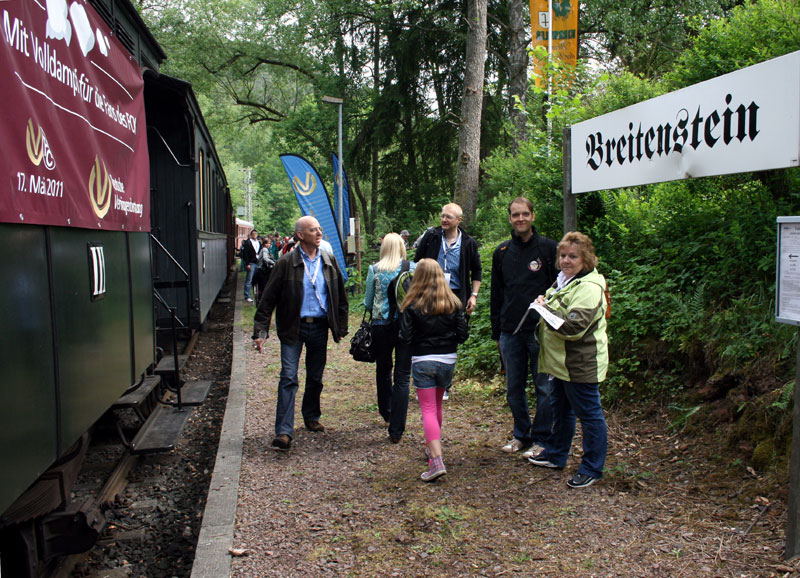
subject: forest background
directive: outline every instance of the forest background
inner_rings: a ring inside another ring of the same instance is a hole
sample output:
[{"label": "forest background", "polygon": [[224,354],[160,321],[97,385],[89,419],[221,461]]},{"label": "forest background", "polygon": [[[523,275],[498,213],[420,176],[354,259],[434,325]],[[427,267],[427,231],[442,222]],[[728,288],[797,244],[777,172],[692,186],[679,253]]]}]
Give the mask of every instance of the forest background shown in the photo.
[{"label": "forest background", "polygon": [[[309,158],[332,190],[330,156],[337,144],[337,110],[321,102],[324,95],[344,98],[344,163],[368,248],[384,233],[408,228],[413,238],[438,221],[439,208],[455,196],[463,97],[472,87],[465,85],[467,40],[476,6],[485,5],[487,29],[480,127],[480,182],[465,224],[481,246],[485,282],[471,326],[472,336],[460,352],[459,372],[492,393],[503,392],[497,354],[489,330],[488,294],[491,250],[510,234],[506,206],[514,196],[525,195],[534,202],[538,232],[559,240],[562,232],[562,131],[565,126],[800,49],[800,4],[795,0],[595,0],[579,3],[579,66],[549,66],[557,91],[549,98],[532,81],[528,3],[518,0],[286,0],[142,0],[137,7],[169,57],[162,71],[193,83],[231,187],[234,206],[244,205],[245,171],[250,168],[254,222],[259,230],[289,234],[299,211],[278,154],[297,153]],[[656,404],[668,408],[674,427],[720,431],[738,459],[760,471],[784,475],[788,466],[797,329],[774,322],[776,216],[800,213],[800,170],[790,169],[666,183],[579,195],[577,225],[595,241],[600,266],[612,290],[611,371],[601,389],[605,404]]]}]

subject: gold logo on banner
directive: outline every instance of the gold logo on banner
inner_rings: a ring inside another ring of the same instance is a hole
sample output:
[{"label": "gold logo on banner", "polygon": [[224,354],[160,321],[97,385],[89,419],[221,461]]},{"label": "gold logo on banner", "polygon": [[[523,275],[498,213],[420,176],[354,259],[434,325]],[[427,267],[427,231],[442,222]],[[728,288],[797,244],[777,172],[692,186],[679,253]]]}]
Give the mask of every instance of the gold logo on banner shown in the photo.
[{"label": "gold logo on banner", "polygon": [[50,147],[46,136],[41,126],[38,126],[38,131],[34,127],[32,119],[29,118],[26,131],[26,148],[30,161],[36,166],[40,166],[44,160],[44,167],[52,171],[55,167],[55,160]]},{"label": "gold logo on banner", "polygon": [[293,185],[298,194],[305,196],[309,195],[315,190],[316,186],[316,179],[310,172],[306,172],[306,180],[303,184],[297,176],[293,177]]},{"label": "gold logo on banner", "polygon": [[94,211],[98,218],[102,219],[107,213],[110,207],[112,193],[111,178],[106,167],[105,163],[101,163],[100,159],[96,157],[89,176],[88,188],[90,200]]}]

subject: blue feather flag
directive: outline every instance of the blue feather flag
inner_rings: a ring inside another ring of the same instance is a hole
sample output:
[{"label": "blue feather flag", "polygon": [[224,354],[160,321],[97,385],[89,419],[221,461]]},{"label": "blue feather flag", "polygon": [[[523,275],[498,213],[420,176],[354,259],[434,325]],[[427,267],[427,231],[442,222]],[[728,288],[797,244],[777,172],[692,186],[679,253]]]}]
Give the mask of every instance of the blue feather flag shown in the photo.
[{"label": "blue feather flag", "polygon": [[290,154],[281,154],[280,158],[290,181],[303,216],[312,216],[316,218],[323,230],[323,238],[331,244],[336,259],[345,281],[348,279],[343,245],[339,236],[330,200],[322,180],[311,163],[298,155]]}]

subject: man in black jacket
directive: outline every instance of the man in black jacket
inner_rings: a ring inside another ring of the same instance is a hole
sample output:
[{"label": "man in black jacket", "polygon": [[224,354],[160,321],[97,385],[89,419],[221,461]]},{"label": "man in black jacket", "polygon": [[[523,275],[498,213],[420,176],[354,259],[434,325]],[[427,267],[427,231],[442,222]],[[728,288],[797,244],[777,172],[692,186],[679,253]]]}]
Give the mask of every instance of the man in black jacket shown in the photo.
[{"label": "man in black jacket", "polygon": [[[501,450],[511,454],[525,449],[523,456],[528,457],[539,452],[552,431],[553,423],[552,401],[552,385],[546,375],[536,373],[539,348],[535,335],[539,314],[532,310],[528,311],[529,306],[539,295],[543,295],[556,279],[556,242],[537,233],[533,223],[535,217],[531,201],[519,196],[508,205],[509,221],[513,228],[511,240],[501,243],[495,250],[492,257],[491,292],[490,303],[492,338],[497,341],[505,369],[508,403],[514,420],[513,437]],[[526,389],[529,368],[534,378],[537,400],[537,410],[532,423],[528,408]]]},{"label": "man in black jacket", "polygon": [[442,207],[441,226],[429,229],[420,240],[415,256],[414,261],[418,262],[423,258],[431,258],[439,263],[452,290],[461,300],[468,316],[475,308],[482,277],[482,271],[477,242],[459,227],[463,214],[461,207],[453,202]]},{"label": "man in black jacket", "polygon": [[242,260],[245,265],[247,273],[244,288],[244,297],[247,302],[252,303],[251,293],[253,278],[256,272],[258,265],[258,258],[261,248],[261,244],[258,239],[257,231],[254,228],[250,233],[249,238],[242,242],[241,249]]},{"label": "man in black jacket", "polygon": [[259,351],[268,335],[272,315],[275,310],[277,331],[281,346],[281,370],[278,388],[275,429],[272,447],[279,451],[289,450],[294,434],[294,418],[295,398],[298,387],[298,368],[302,347],[306,346],[306,379],[301,411],[307,429],[313,432],[321,432],[325,429],[319,420],[321,415],[320,400],[323,384],[322,380],[327,358],[327,341],[329,328],[335,342],[339,342],[348,332],[348,303],[342,275],[333,254],[318,250],[323,235],[320,225],[314,217],[306,216],[296,221],[295,232],[298,242],[296,248],[279,259],[261,298],[255,315],[253,339]]}]

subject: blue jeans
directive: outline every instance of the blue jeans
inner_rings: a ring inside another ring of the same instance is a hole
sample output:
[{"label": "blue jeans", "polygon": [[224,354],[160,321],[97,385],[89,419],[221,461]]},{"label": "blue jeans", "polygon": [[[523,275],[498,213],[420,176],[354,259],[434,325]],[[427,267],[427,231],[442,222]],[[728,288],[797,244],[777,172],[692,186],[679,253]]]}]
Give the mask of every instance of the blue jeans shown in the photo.
[{"label": "blue jeans", "polygon": [[450,387],[454,373],[455,364],[447,364],[435,361],[420,361],[412,365],[412,373],[414,380],[414,384],[417,389],[428,389],[436,387],[446,389]]},{"label": "blue jeans", "polygon": [[258,267],[257,263],[250,263],[249,266],[250,267],[247,271],[245,283],[244,288],[244,298],[247,299],[251,298],[251,290],[253,282],[253,277]]},{"label": "blue jeans", "polygon": [[607,451],[607,428],[600,400],[599,387],[598,383],[575,383],[553,378],[553,395],[555,419],[555,425],[553,434],[546,446],[545,453],[548,460],[561,467],[565,466],[576,428],[576,417],[581,420],[583,436],[583,457],[577,472],[601,479]]},{"label": "blue jeans", "polygon": [[[536,443],[544,445],[551,435],[553,427],[553,387],[547,375],[537,373],[539,346],[533,332],[513,334],[504,332],[500,334],[499,344],[506,375],[507,401],[514,420],[513,437],[519,440],[526,446]],[[536,414],[532,423],[529,412],[526,389],[529,372],[533,375],[537,404]]]},{"label": "blue jeans", "polygon": [[322,379],[327,357],[328,324],[324,321],[315,324],[300,323],[300,332],[298,342],[292,344],[281,341],[281,369],[279,381],[275,425],[275,434],[294,436],[294,421],[295,399],[298,388],[298,367],[301,353],[304,343],[306,347],[306,378],[301,410],[304,421],[319,420],[321,415],[320,398],[323,387]]},{"label": "blue jeans", "polygon": [[[408,409],[411,362],[410,348],[399,342],[398,337],[399,328],[397,323],[372,325],[373,345],[376,358],[376,379],[378,410],[383,419],[389,423],[388,432],[391,437],[400,438],[405,430]],[[392,355],[394,350],[394,372]]]}]

